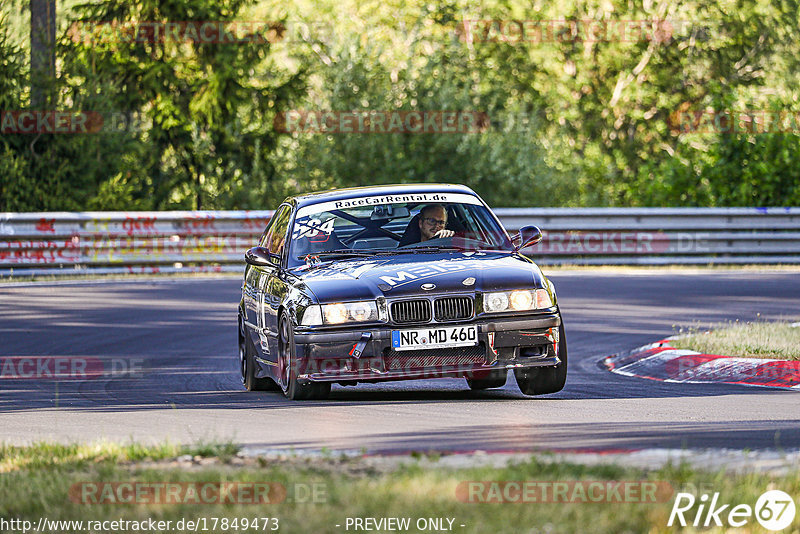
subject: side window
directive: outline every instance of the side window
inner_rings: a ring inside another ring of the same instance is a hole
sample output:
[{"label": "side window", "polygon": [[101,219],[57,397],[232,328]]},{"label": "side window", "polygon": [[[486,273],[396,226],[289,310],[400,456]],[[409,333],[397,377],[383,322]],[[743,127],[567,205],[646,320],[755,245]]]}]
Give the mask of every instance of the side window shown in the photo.
[{"label": "side window", "polygon": [[272,219],[261,241],[261,246],[268,248],[270,252],[281,254],[285,243],[285,239],[291,214],[291,207],[286,204],[277,210]]},{"label": "side window", "polygon": [[261,247],[265,246],[266,241],[266,237],[271,227],[272,219],[271,219],[258,241],[258,246],[262,246]]}]

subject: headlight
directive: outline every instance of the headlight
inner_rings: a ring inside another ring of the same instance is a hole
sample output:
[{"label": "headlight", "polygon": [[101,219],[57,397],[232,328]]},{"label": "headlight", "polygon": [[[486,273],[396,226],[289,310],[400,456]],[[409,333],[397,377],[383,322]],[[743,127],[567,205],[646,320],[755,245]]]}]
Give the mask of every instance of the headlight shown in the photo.
[{"label": "headlight", "polygon": [[372,310],[369,305],[365,302],[360,302],[358,303],[354,303],[350,308],[349,313],[352,319],[356,321],[365,321],[369,320]]},{"label": "headlight", "polygon": [[499,292],[497,293],[490,293],[485,296],[484,301],[484,307],[486,312],[498,312],[506,310],[508,307],[508,297],[506,293]]},{"label": "headlight", "polygon": [[510,293],[509,301],[512,309],[517,310],[526,310],[531,309],[533,302],[533,297],[530,291],[524,290],[517,290]]},{"label": "headlight", "polygon": [[549,308],[553,306],[549,293],[543,289],[537,289],[533,291],[527,290],[517,290],[506,292],[500,292],[486,293],[484,296],[484,312],[489,313],[494,313],[508,311],[524,311],[528,310]]},{"label": "headlight", "polygon": [[336,303],[323,306],[325,322],[332,324],[339,324],[347,321],[348,315],[348,311],[345,305],[341,303]]},{"label": "headlight", "polygon": [[376,303],[373,301],[361,301],[363,302],[339,303],[321,305],[325,324],[340,324],[348,322],[362,322],[377,321],[379,317]]},{"label": "headlight", "polygon": [[364,301],[362,302],[338,303],[319,305],[312,305],[306,308],[301,321],[301,325],[306,326],[318,326],[324,324],[341,324],[349,322],[360,322],[379,321],[378,307],[374,301]]}]

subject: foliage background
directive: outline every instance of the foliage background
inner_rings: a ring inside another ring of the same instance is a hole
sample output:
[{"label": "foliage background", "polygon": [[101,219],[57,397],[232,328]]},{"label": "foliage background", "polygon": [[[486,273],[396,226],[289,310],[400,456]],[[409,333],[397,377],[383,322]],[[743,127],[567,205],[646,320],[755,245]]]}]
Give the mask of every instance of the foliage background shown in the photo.
[{"label": "foliage background", "polygon": [[[77,2],[58,1],[57,75],[49,91],[48,109],[117,112],[136,117],[138,126],[118,133],[86,135],[0,134],[0,211],[108,209],[266,209],[295,192],[371,184],[409,182],[455,182],[470,185],[493,206],[800,206],[800,122],[791,133],[678,133],[669,126],[677,111],[758,110],[799,113],[800,9],[796,0],[589,1],[531,2],[452,0],[313,1],[191,0],[175,3],[154,0]],[[457,110],[486,112],[492,119],[488,132],[466,134],[314,134],[277,132],[273,125],[277,113],[289,110]],[[163,43],[93,43],[70,38],[73,21],[184,21],[188,20],[282,21],[286,29],[283,40],[263,44]],[[463,20],[602,21],[669,20],[675,28],[669,40],[636,39],[525,41],[505,40],[497,32],[471,42],[464,37]],[[0,110],[23,110],[30,105],[27,1],[0,0]]]}]

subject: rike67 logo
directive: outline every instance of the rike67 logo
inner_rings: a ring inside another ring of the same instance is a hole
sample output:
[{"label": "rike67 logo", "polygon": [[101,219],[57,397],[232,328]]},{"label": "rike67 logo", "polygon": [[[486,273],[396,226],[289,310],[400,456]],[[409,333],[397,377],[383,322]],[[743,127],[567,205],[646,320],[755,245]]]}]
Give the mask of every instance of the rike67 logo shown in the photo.
[{"label": "rike67 logo", "polygon": [[742,504],[734,505],[720,502],[720,495],[717,491],[710,497],[705,493],[697,499],[694,494],[681,492],[676,495],[674,504],[668,522],[668,526],[679,525],[683,527],[690,525],[697,527],[726,526],[735,527],[742,527],[755,518],[762,527],[771,531],[780,531],[792,524],[796,513],[796,507],[793,498],[785,492],[778,490],[768,490],[760,496],[753,507],[748,504]]}]

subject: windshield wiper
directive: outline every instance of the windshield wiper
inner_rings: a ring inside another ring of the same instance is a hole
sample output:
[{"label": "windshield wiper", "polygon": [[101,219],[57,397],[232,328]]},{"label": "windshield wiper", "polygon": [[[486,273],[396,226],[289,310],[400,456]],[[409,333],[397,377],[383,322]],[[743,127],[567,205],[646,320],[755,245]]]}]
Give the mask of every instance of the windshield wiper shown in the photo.
[{"label": "windshield wiper", "polygon": [[420,252],[426,253],[429,252],[507,252],[512,252],[508,250],[498,249],[485,243],[485,247],[468,246],[462,247],[450,245],[413,247],[398,249],[397,253]]},{"label": "windshield wiper", "polygon": [[298,260],[305,260],[309,256],[318,258],[327,257],[370,257],[378,255],[392,255],[422,253],[451,252],[462,252],[474,249],[460,247],[449,245],[426,245],[424,246],[393,249],[362,250],[342,249],[338,249],[307,254],[297,257]]},{"label": "windshield wiper", "polygon": [[462,248],[449,245],[440,245],[438,246],[429,246],[411,247],[398,249],[393,252],[400,253],[427,252],[449,252],[453,251],[457,252],[467,250]]},{"label": "windshield wiper", "polygon": [[[368,257],[378,255],[390,255],[406,253],[410,251],[420,250],[411,248],[409,249],[362,249],[358,250],[348,249],[339,249],[327,251],[321,251],[316,253],[304,254],[297,259],[304,259],[309,255],[313,257],[332,256],[343,256]],[[453,247],[420,247],[425,251],[437,251],[445,248],[455,250],[461,250]]]},{"label": "windshield wiper", "polygon": [[306,254],[296,257],[300,260],[304,260],[308,257],[321,257],[326,256],[349,257],[366,257],[373,256],[374,252],[364,251],[358,251],[350,249],[337,249]]}]

